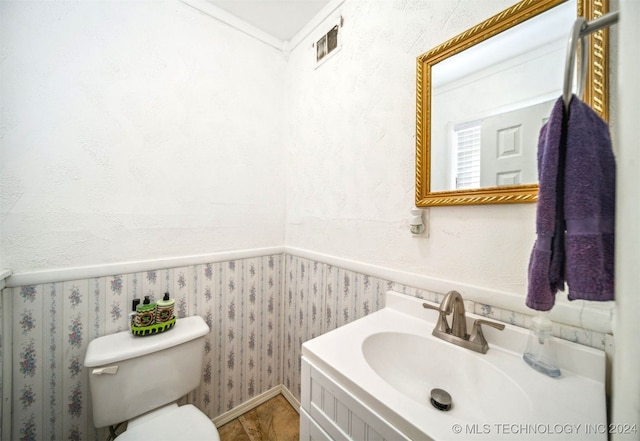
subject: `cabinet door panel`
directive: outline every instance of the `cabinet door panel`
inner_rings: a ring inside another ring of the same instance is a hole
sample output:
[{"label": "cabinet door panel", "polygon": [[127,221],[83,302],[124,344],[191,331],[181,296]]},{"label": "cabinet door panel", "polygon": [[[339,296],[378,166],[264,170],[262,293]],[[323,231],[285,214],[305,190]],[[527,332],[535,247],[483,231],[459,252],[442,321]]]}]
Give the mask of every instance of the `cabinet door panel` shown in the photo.
[{"label": "cabinet door panel", "polygon": [[[303,356],[302,361],[302,397],[301,406],[311,421],[317,424],[330,439],[338,441],[383,441],[410,440],[385,420],[315,366]],[[303,433],[302,421],[301,423],[301,433]],[[306,427],[311,423],[305,422]],[[308,439],[305,434],[304,440]]]}]

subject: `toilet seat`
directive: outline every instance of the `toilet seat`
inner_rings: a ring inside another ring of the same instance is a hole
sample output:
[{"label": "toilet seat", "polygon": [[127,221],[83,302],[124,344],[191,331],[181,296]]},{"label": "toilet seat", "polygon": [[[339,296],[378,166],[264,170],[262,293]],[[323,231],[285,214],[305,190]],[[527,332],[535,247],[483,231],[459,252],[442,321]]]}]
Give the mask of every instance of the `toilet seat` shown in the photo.
[{"label": "toilet seat", "polygon": [[138,441],[143,440],[166,441],[220,441],[217,429],[211,420],[203,413],[191,404],[180,406],[173,404],[129,422],[127,430],[117,437],[114,441]]}]

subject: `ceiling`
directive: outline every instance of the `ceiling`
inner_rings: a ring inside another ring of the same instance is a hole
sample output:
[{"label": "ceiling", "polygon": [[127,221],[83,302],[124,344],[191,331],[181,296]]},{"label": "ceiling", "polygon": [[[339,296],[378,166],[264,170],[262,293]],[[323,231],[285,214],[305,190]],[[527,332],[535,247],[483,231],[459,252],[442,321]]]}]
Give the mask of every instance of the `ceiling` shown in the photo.
[{"label": "ceiling", "polygon": [[331,1],[329,0],[206,0],[211,4],[231,14],[282,41],[289,41],[325,6]]}]

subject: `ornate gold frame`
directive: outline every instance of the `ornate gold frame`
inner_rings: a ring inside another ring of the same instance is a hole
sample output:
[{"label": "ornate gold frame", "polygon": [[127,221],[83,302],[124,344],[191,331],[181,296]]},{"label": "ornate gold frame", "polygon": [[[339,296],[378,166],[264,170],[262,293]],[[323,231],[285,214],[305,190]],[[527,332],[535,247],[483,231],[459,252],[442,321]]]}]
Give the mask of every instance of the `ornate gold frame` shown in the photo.
[{"label": "ornate gold frame", "polygon": [[[539,185],[535,184],[437,192],[430,192],[430,179],[431,99],[431,69],[433,65],[553,7],[568,0],[522,0],[520,2],[418,57],[416,68],[416,207],[463,205],[521,203],[536,202]],[[602,29],[590,35],[588,75],[583,99],[604,119],[608,121],[608,29]],[[582,16],[589,21],[608,12],[608,0],[577,0],[577,16]]]}]

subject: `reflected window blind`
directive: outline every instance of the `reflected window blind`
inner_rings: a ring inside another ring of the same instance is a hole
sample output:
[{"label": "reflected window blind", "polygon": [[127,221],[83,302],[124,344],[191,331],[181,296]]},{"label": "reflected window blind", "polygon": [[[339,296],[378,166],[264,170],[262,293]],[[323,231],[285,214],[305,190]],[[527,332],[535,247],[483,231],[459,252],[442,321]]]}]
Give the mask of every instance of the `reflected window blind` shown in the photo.
[{"label": "reflected window blind", "polygon": [[456,155],[456,189],[476,188],[480,187],[480,144],[481,126],[479,121],[458,126],[454,130],[454,139]]}]

